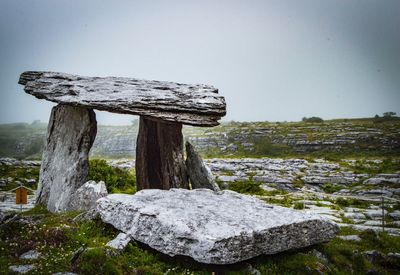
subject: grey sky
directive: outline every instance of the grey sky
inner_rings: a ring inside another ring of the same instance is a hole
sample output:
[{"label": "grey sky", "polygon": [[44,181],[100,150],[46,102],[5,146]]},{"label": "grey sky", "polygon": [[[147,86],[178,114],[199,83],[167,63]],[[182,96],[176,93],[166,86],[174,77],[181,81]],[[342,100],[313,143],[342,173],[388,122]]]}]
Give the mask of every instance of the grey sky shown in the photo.
[{"label": "grey sky", "polygon": [[[263,1],[110,1],[0,0],[0,123],[39,120],[47,122],[52,104],[26,94],[17,82],[20,73],[27,70],[51,70],[93,76],[122,76],[182,82],[211,84],[217,87],[226,98],[228,110],[225,120],[267,120],[272,121],[299,120],[304,116],[320,116],[324,118],[355,117],[372,116],[387,111],[400,112],[400,0],[350,0],[325,1],[321,0]],[[131,116],[113,115],[101,112],[97,115],[101,124],[129,124]]]}]

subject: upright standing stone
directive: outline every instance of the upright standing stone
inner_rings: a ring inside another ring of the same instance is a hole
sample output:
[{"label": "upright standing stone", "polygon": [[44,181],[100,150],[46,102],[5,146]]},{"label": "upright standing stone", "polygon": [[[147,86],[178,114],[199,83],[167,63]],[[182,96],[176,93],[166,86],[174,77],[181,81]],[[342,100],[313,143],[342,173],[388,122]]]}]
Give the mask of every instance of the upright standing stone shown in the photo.
[{"label": "upright standing stone", "polygon": [[88,169],[89,168],[88,157],[89,151],[94,141],[97,131],[97,126],[95,114],[92,109],[62,105],[58,105],[52,109],[48,128],[47,137],[43,154],[36,203],[41,203],[46,205],[49,211],[54,212],[69,211],[74,192],[87,181]]},{"label": "upright standing stone", "polygon": [[188,188],[188,182],[184,160],[183,147],[182,124],[178,123],[170,123],[154,121],[144,117],[140,117],[139,131],[137,141],[137,149],[135,165],[136,167],[137,190],[146,189],[157,189],[184,188]]},{"label": "upright standing stone", "polygon": [[192,144],[186,141],[186,152],[187,156],[186,163],[187,172],[189,177],[192,189],[196,189],[203,188],[210,189],[216,191],[220,191],[219,187],[216,183],[209,168],[205,165],[201,157],[195,150]]}]

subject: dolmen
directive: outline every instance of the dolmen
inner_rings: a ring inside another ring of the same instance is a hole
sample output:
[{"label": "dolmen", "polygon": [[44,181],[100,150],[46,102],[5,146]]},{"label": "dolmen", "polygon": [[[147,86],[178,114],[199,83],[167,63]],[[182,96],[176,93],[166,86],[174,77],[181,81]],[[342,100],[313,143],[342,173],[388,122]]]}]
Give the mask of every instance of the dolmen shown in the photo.
[{"label": "dolmen", "polygon": [[[36,202],[45,205],[52,212],[61,212],[71,210],[95,210],[104,222],[111,224],[122,232],[107,245],[121,250],[131,240],[142,242],[159,251],[171,256],[188,256],[199,262],[210,264],[230,264],[246,260],[262,254],[273,254],[290,249],[300,248],[328,241],[338,232],[338,226],[326,218],[283,207],[270,205],[256,198],[227,190],[221,191],[201,158],[190,144],[186,144],[187,157],[184,161],[182,124],[205,127],[218,126],[218,120],[226,114],[225,98],[218,94],[218,89],[208,85],[195,85],[117,77],[86,77],[61,73],[32,71],[21,74],[19,82],[27,93],[36,97],[58,103],[52,110],[48,126],[40,173]],[[138,191],[135,195],[117,194],[107,195],[104,183],[87,182],[89,153],[97,132],[97,124],[94,109],[125,114],[140,115],[140,120],[135,165]]]},{"label": "dolmen", "polygon": [[118,77],[87,77],[55,72],[28,71],[21,74],[19,84],[24,85],[25,92],[38,98],[58,103],[52,110],[43,154],[36,202],[46,205],[51,212],[61,212],[73,209],[74,194],[87,180],[89,151],[93,144],[97,131],[97,124],[94,109],[116,113],[137,115],[141,116],[137,141],[136,164],[137,190],[152,188],[158,189],[189,188],[189,182],[184,158],[182,128],[182,124],[205,127],[218,126],[218,120],[226,114],[226,106],[224,97],[218,94],[218,89],[212,86],[198,84],[194,85],[160,81]]},{"label": "dolmen", "polygon": [[328,241],[336,235],[339,230],[336,224],[323,217],[284,207],[269,205],[257,198],[226,190],[217,192],[207,189],[196,189],[192,190],[178,189],[163,190],[147,189],[138,192],[134,195],[118,194],[112,194],[97,200],[97,211],[104,222],[109,223],[122,232],[116,240],[123,238],[124,242],[129,238],[146,244],[152,248],[170,256],[188,256],[199,262],[209,264],[230,264],[242,261],[264,254],[268,255],[291,249],[301,248],[322,242]]}]

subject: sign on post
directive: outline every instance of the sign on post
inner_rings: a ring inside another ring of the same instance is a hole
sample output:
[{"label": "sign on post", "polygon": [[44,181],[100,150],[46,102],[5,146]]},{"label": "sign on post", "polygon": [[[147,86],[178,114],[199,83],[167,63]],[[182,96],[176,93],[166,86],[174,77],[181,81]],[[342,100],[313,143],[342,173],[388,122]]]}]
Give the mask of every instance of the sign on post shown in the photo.
[{"label": "sign on post", "polygon": [[28,189],[23,186],[21,186],[16,189],[16,204],[27,204],[27,201]]}]

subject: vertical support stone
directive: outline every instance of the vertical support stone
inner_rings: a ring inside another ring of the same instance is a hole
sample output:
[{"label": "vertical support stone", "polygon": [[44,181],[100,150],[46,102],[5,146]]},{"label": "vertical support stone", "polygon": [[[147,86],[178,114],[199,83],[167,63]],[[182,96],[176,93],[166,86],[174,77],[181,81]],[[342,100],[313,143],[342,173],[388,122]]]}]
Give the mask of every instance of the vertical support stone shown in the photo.
[{"label": "vertical support stone", "polygon": [[46,140],[43,154],[38,188],[36,196],[36,203],[45,204],[50,212],[62,212],[70,209],[70,205],[75,191],[86,182],[88,173],[89,165],[88,160],[89,151],[93,144],[97,131],[97,125],[95,113],[92,109],[62,105],[56,105],[52,110],[48,127]]},{"label": "vertical support stone", "polygon": [[182,124],[178,123],[170,123],[154,121],[144,117],[140,117],[139,131],[137,141],[136,161],[135,164],[136,168],[137,190],[146,189],[162,189],[166,190],[172,188],[188,188],[188,182],[184,158],[183,147]]}]

